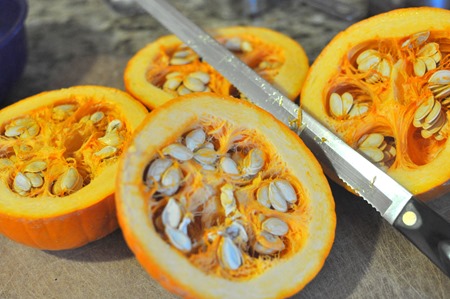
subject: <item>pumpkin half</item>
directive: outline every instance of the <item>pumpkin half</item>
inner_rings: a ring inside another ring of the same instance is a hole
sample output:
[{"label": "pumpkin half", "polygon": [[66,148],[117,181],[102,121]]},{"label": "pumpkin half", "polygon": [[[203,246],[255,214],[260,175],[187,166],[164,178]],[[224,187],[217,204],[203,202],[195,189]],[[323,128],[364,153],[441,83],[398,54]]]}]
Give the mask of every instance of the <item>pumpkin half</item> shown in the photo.
[{"label": "pumpkin half", "polygon": [[41,93],[18,102],[0,111],[0,233],[13,240],[23,244],[41,249],[53,250],[68,249],[78,247],[107,235],[118,227],[114,199],[114,185],[118,159],[132,132],[147,114],[146,108],[140,103],[124,92],[111,88],[95,86],[78,86],[70,88]]},{"label": "pumpkin half", "polygon": [[303,288],[320,270],[332,246],[336,222],[333,198],[327,181],[318,162],[297,136],[268,113],[244,101],[211,93],[199,93],[178,98],[153,110],[135,133],[123,156],[118,177],[116,196],[118,219],[127,243],[145,269],[168,290],[185,298],[277,298],[290,296]]},{"label": "pumpkin half", "polygon": [[[125,70],[124,80],[127,91],[145,104],[148,108],[153,108],[166,102],[175,97],[193,92],[209,91],[223,95],[229,95],[245,98],[222,76],[208,64],[202,61],[196,53],[185,45],[174,34],[160,38],[143,48],[131,58]],[[302,47],[295,41],[289,37],[270,29],[255,27],[229,27],[213,30],[210,34],[263,77],[270,82],[288,97],[294,100],[299,94],[309,66],[308,59]]]},{"label": "pumpkin half", "polygon": [[303,108],[319,119],[348,143],[385,171],[414,194],[424,193],[446,182],[450,177],[449,109],[450,105],[450,11],[439,9],[422,7],[396,10],[369,18],[353,25],[336,36],[324,49],[312,66],[301,95]]}]

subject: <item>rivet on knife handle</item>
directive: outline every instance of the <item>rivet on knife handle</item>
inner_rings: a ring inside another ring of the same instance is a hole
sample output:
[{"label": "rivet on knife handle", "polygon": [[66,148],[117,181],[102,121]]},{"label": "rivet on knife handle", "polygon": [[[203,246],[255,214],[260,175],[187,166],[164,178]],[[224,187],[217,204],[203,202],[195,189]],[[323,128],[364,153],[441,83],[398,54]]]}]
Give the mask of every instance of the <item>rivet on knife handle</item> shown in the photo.
[{"label": "rivet on knife handle", "polygon": [[414,197],[412,197],[394,222],[394,227],[398,229],[401,233],[420,249],[424,253],[446,274],[450,277],[450,225],[438,214]]}]

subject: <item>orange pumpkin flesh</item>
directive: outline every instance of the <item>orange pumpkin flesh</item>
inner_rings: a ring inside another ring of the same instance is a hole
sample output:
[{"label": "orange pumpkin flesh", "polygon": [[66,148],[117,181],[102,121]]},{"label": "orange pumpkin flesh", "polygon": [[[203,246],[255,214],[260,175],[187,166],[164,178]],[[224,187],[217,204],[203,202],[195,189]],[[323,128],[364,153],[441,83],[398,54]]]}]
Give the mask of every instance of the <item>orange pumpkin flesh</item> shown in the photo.
[{"label": "orange pumpkin flesh", "polygon": [[303,107],[343,138],[347,143],[360,151],[413,193],[417,194],[426,192],[446,182],[450,177],[448,134],[450,75],[450,11],[426,7],[396,10],[370,18],[353,25],[336,36],[324,49],[312,66],[301,95]]},{"label": "orange pumpkin flesh", "polygon": [[[116,202],[119,222],[127,243],[145,269],[168,290],[185,298],[278,298],[290,296],[303,288],[320,270],[332,246],[336,222],[333,199],[328,183],[314,157],[296,135],[266,112],[244,101],[210,93],[199,93],[178,98],[153,110],[135,133],[123,156],[117,181]],[[293,188],[295,200],[279,202],[280,190],[289,194],[289,189],[276,184],[283,180]],[[230,160],[234,160],[236,169],[225,167]],[[264,202],[264,190],[269,193],[270,203]],[[165,167],[161,166],[161,160],[168,163]],[[283,203],[285,210],[276,203]]]},{"label": "orange pumpkin flesh", "polygon": [[[147,113],[146,108],[124,92],[110,88],[95,86],[79,86],[66,89],[46,92],[30,97],[5,108],[0,111],[0,145],[1,149],[0,164],[0,233],[17,242],[40,249],[57,250],[78,247],[107,235],[118,227],[114,199],[114,184],[118,158],[131,134]],[[105,156],[97,153],[109,145],[114,136],[119,137],[114,144],[116,153]],[[108,135],[109,141],[101,138],[106,135],[109,124],[117,119],[122,123],[111,131],[113,135]]]},{"label": "orange pumpkin flesh", "polygon": [[[161,38],[143,48],[130,59],[124,74],[124,80],[127,91],[145,104],[148,108],[153,108],[162,104],[175,97],[193,91],[210,91],[224,95],[230,95],[238,97],[244,97],[229,82],[206,63],[201,61],[197,55],[190,49],[184,46],[180,40],[172,34]],[[250,27],[229,27],[212,31],[211,34],[230,49],[242,60],[281,91],[289,98],[294,99],[298,96],[309,66],[307,57],[302,47],[292,39],[282,34],[266,28]],[[183,87],[187,86],[193,86],[185,83],[193,73],[203,72],[203,83],[195,82],[192,91]]]}]

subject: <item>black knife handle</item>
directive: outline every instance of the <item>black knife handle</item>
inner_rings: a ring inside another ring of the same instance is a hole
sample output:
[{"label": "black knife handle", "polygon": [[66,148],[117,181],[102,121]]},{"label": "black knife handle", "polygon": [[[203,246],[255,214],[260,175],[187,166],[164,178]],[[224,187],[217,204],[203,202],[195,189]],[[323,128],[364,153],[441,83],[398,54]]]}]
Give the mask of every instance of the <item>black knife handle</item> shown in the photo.
[{"label": "black knife handle", "polygon": [[446,274],[450,278],[450,223],[429,207],[417,199],[412,197],[395,220],[393,225]]}]

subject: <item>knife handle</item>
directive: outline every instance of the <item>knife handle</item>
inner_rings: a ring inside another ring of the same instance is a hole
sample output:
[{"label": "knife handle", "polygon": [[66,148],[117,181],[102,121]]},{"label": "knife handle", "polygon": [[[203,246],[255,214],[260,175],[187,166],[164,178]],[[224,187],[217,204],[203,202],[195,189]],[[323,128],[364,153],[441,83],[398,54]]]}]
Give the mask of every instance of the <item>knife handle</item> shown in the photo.
[{"label": "knife handle", "polygon": [[450,278],[450,223],[429,207],[414,197],[412,197],[404,207],[400,214],[393,223],[394,227],[398,230],[407,238],[433,262]]}]

